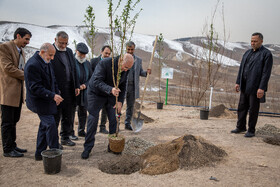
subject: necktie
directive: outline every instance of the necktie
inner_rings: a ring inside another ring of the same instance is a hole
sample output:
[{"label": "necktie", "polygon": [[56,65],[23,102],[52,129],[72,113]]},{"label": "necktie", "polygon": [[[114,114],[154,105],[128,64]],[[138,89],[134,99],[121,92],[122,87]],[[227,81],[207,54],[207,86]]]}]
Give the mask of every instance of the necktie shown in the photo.
[{"label": "necktie", "polygon": [[24,59],[22,54],[22,50],[21,49],[19,56],[20,54],[19,59],[19,64],[18,68],[22,70],[24,70],[25,62],[24,64]]}]

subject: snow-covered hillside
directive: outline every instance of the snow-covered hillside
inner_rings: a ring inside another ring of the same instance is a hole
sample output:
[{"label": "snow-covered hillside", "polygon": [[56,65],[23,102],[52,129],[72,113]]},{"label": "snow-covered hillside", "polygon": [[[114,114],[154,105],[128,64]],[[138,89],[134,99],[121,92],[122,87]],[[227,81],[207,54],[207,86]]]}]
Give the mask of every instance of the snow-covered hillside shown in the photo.
[{"label": "snow-covered hillside", "polygon": [[[19,23],[4,22],[0,22],[0,34],[1,42],[12,40],[14,31],[19,27],[24,27],[31,31],[32,37],[29,45],[28,46],[28,51],[33,54],[35,50],[38,50],[41,45],[46,42],[53,43],[57,32],[62,30],[68,33],[69,37],[69,46],[74,52],[75,48],[74,40],[77,42],[82,42],[86,43],[84,36],[86,29],[85,27],[73,26],[54,26],[46,27],[29,24]],[[193,42],[188,39],[169,40],[165,39],[164,41],[166,45],[174,54],[174,58],[178,61],[183,61],[183,56],[188,55],[196,58],[205,59],[209,51],[205,50],[198,42]],[[151,53],[153,49],[153,43],[155,39],[155,36],[136,33],[134,33],[131,39],[136,45],[136,49]],[[217,45],[221,46],[228,51],[234,51],[239,50],[244,51],[250,47],[250,45],[245,43],[234,43],[228,42],[224,43],[223,41],[219,40]],[[239,66],[239,58],[238,60],[219,54],[214,53],[212,56],[216,61],[221,62],[226,66]],[[108,36],[110,32],[108,28],[98,28],[98,33]],[[117,36],[115,36],[115,44],[120,45],[120,38]],[[104,43],[99,46],[110,43],[107,38]],[[206,42],[200,38],[200,43]],[[27,58],[32,55],[28,53]],[[129,34],[127,38],[130,38]]]}]

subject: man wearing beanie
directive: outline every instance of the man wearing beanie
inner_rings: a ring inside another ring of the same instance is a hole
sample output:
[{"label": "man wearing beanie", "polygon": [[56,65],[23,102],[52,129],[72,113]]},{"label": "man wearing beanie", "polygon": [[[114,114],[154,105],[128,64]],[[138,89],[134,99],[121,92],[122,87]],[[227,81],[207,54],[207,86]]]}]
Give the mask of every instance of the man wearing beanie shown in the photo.
[{"label": "man wearing beanie", "polygon": [[[80,86],[80,95],[78,95],[76,99],[78,114],[78,119],[79,123],[78,128],[78,136],[85,137],[85,126],[87,118],[87,89],[89,80],[92,74],[92,72],[90,64],[88,60],[86,59],[86,55],[89,51],[87,46],[83,43],[78,43],[77,46],[75,56],[75,62],[77,74],[79,80]],[[72,128],[72,135],[74,135],[74,131]]]}]

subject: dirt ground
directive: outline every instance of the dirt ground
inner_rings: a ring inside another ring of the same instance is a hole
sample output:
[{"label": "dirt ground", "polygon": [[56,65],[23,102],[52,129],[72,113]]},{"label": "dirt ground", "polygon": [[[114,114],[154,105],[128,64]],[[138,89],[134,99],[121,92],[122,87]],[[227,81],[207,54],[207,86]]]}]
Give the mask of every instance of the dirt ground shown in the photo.
[{"label": "dirt ground", "polygon": [[[260,135],[253,138],[245,138],[243,134],[231,134],[230,130],[234,129],[236,124],[236,119],[220,118],[209,117],[209,120],[199,120],[199,110],[195,108],[165,105],[163,110],[156,110],[156,104],[143,103],[145,107],[141,112],[155,120],[151,123],[145,123],[141,132],[137,134],[130,131],[124,130],[124,124],[122,123],[120,128],[123,135],[128,139],[134,137],[139,137],[156,144],[167,142],[186,134],[191,134],[195,136],[200,136],[215,145],[225,150],[228,155],[220,162],[214,165],[191,170],[181,169],[166,174],[150,176],[138,172],[128,175],[116,175],[104,173],[98,169],[98,162],[108,159],[115,159],[120,156],[106,152],[108,142],[107,135],[97,133],[95,146],[88,160],[82,160],[81,155],[83,148],[84,139],[80,138],[76,141],[77,145],[73,147],[68,147],[64,146],[61,172],[54,175],[50,175],[44,174],[43,161],[34,161],[34,156],[39,119],[37,115],[26,109],[24,104],[21,119],[17,126],[17,143],[19,147],[29,149],[23,158],[9,158],[3,157],[2,144],[0,146],[0,186],[107,186],[196,186],[280,186],[280,147],[278,146],[265,143]],[[261,127],[266,124],[270,124],[280,128],[280,118],[266,117],[259,117],[257,127]],[[77,130],[77,124],[74,129]]]}]

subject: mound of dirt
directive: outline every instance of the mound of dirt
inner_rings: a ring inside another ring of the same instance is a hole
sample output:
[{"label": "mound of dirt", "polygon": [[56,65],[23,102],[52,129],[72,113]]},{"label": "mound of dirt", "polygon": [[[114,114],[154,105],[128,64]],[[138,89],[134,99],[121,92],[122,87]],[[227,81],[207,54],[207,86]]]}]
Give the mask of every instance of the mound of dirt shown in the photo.
[{"label": "mound of dirt", "polygon": [[202,138],[191,135],[185,135],[181,137],[170,142],[158,145],[150,148],[141,156],[142,160],[141,169],[141,173],[151,175],[155,175],[167,173],[174,171],[180,168],[192,169],[201,167],[212,164],[223,159],[223,157],[227,155],[225,151]]},{"label": "mound of dirt", "polygon": [[273,125],[269,124],[265,124],[263,127],[257,128],[256,133],[256,134],[268,136],[280,135],[280,129],[276,127]]},{"label": "mound of dirt", "polygon": [[143,139],[136,137],[134,137],[125,142],[125,147],[123,153],[123,154],[127,154],[139,156],[145,153],[146,150],[151,147],[155,145],[154,144]]},{"label": "mound of dirt", "polygon": [[222,104],[218,105],[214,107],[210,110],[209,115],[211,117],[227,118],[236,118],[236,115]]},{"label": "mound of dirt", "polygon": [[111,159],[101,160],[98,164],[98,168],[103,172],[111,174],[130,174],[136,172],[140,170],[140,159],[142,159],[138,156],[130,155],[121,155],[123,156],[115,157],[113,158],[115,159]]},{"label": "mound of dirt", "polygon": [[265,142],[269,144],[276,145],[280,146],[280,135],[275,135],[272,137],[266,137],[262,140]]}]

